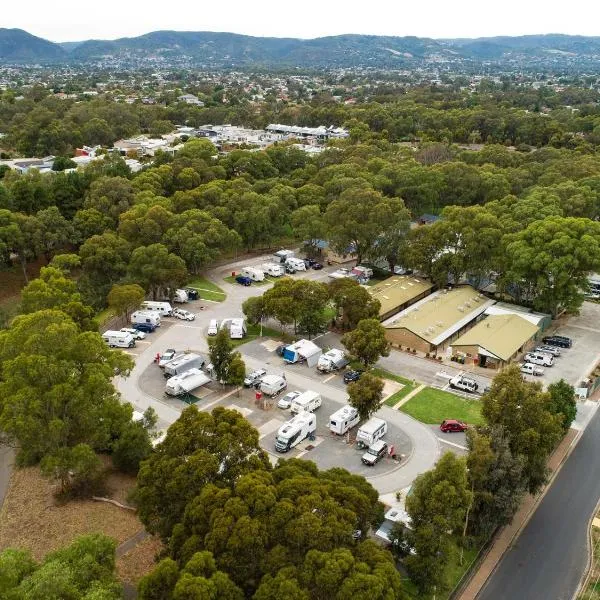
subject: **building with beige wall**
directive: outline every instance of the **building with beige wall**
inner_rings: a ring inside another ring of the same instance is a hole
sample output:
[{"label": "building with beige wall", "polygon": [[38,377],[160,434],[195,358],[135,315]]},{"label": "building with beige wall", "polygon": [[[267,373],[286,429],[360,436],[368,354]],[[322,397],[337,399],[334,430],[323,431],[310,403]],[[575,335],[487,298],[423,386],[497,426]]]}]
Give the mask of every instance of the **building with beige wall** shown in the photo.
[{"label": "building with beige wall", "polygon": [[432,283],[420,278],[412,276],[393,276],[368,288],[368,290],[372,297],[378,299],[381,305],[379,316],[380,320],[385,320],[414,304],[431,293],[434,286]]}]

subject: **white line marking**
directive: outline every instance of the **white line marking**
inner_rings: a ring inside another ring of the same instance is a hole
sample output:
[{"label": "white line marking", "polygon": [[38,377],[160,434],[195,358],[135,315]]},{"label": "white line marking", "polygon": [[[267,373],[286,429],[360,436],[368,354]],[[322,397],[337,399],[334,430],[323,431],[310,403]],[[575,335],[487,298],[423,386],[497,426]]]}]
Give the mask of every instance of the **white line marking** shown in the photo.
[{"label": "white line marking", "polygon": [[439,440],[443,443],[466,451],[468,448],[466,447],[453,442],[448,441],[440,437],[438,437],[438,441]]},{"label": "white line marking", "polygon": [[242,388],[237,388],[233,390],[224,395],[209,403],[201,406],[200,409],[205,410],[210,408],[219,402],[227,398],[238,391],[238,390]]},{"label": "white line marking", "polygon": [[326,383],[334,378],[335,378],[336,375],[335,374],[331,374],[331,375],[323,380],[323,383]]}]

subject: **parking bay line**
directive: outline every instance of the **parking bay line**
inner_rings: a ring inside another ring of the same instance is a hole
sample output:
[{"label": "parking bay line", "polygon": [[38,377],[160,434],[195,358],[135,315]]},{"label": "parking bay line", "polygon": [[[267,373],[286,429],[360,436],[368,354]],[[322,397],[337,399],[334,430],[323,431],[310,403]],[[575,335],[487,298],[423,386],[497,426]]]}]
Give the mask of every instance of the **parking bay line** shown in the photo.
[{"label": "parking bay line", "polygon": [[227,398],[235,393],[240,389],[242,388],[237,388],[233,390],[211,402],[198,408],[202,410],[206,410],[210,408],[219,402]]},{"label": "parking bay line", "polygon": [[330,376],[323,380],[323,383],[326,383],[334,378],[335,378],[336,375],[335,374],[331,374]]},{"label": "parking bay line", "polygon": [[439,441],[448,445],[467,451],[469,449],[468,448],[459,444],[452,442],[451,442],[440,437],[436,436]]}]

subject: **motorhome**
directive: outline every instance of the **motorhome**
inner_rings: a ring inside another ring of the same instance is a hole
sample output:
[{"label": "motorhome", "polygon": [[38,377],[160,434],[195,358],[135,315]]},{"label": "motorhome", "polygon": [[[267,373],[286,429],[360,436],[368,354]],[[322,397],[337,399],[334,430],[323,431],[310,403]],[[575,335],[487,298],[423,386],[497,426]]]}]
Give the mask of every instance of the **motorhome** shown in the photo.
[{"label": "motorhome", "polygon": [[293,400],[290,409],[292,414],[295,414],[303,412],[313,412],[321,406],[322,402],[321,394],[309,390],[304,392]]},{"label": "motorhome", "polygon": [[102,336],[103,340],[111,347],[133,348],[136,344],[135,340],[131,333],[124,332],[118,331],[112,331],[110,330],[103,333]]},{"label": "motorhome", "polygon": [[139,310],[132,313],[130,319],[132,324],[140,324],[145,323],[153,326],[154,327],[159,327],[161,324],[161,317],[159,313],[154,311],[146,310]]},{"label": "motorhome", "polygon": [[373,417],[360,427],[357,432],[356,440],[366,446],[370,446],[384,437],[387,432],[387,423],[385,420],[375,417]]},{"label": "motorhome", "polygon": [[280,263],[280,264],[284,263],[290,258],[294,257],[295,253],[294,252],[290,250],[286,250],[282,249],[283,250],[278,251],[273,254],[273,259],[276,263]]},{"label": "motorhome", "polygon": [[259,387],[260,391],[267,396],[273,397],[277,395],[287,388],[287,381],[283,377],[276,375],[267,375],[262,378]]},{"label": "motorhome", "polygon": [[302,441],[316,432],[316,418],[314,414],[302,412],[290,420],[285,422],[278,430],[275,441],[275,450],[278,452],[287,452]]},{"label": "motorhome", "polygon": [[228,318],[223,320],[222,320],[219,326],[219,330],[223,329],[227,329],[230,333],[230,339],[242,339],[246,335],[247,331],[245,320],[242,318]]},{"label": "motorhome", "polygon": [[285,275],[285,268],[281,264],[269,263],[264,263],[261,267],[263,272],[273,277],[279,277]]},{"label": "motorhome", "polygon": [[241,275],[247,277],[253,281],[259,282],[264,281],[265,277],[264,273],[261,269],[252,267],[244,267],[241,271]]},{"label": "motorhome", "polygon": [[141,307],[144,311],[145,310],[157,311],[160,315],[165,316],[171,316],[173,309],[169,302],[157,301],[143,301]]},{"label": "motorhome", "polygon": [[198,368],[191,368],[178,375],[172,377],[166,382],[165,393],[171,396],[179,396],[190,392],[211,381],[209,377]]},{"label": "motorhome", "polygon": [[287,259],[286,258],[285,264],[290,266],[297,271],[305,271],[306,269],[306,265],[304,261],[304,260],[292,257],[291,257]]},{"label": "motorhome", "polygon": [[194,353],[190,353],[182,355],[184,356],[172,360],[167,363],[164,368],[164,377],[170,377],[178,375],[192,368],[196,368],[201,369],[206,361],[201,355]]},{"label": "motorhome", "polygon": [[317,369],[322,372],[327,373],[341,369],[347,366],[349,362],[345,355],[344,351],[337,349],[332,349],[319,357],[317,365]]},{"label": "motorhome", "polygon": [[340,435],[344,434],[358,424],[360,420],[360,417],[357,409],[347,404],[332,414],[329,419],[329,428],[331,432]]}]

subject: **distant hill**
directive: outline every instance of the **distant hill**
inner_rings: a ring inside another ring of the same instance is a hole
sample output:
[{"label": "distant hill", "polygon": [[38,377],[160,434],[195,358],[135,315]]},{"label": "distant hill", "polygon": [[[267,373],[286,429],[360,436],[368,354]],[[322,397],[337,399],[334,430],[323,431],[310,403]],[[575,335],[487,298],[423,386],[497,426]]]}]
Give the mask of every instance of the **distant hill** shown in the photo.
[{"label": "distant hill", "polygon": [[303,40],[292,38],[261,38],[230,33],[158,31],[132,38],[123,38],[111,41],[93,40],[56,44],[31,35],[19,29],[0,29],[0,62],[86,62],[110,57],[122,60],[156,58],[179,60],[188,59],[198,64],[226,67],[231,66],[270,66],[335,67],[370,66],[382,68],[414,64],[426,59],[454,61],[475,61],[512,59],[516,57],[538,59],[566,60],[573,57],[600,57],[600,37],[587,37],[556,34],[468,39],[444,39],[436,40],[427,38],[357,35],[342,35]]}]

